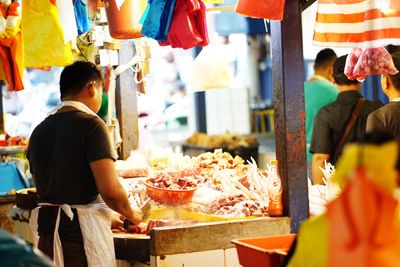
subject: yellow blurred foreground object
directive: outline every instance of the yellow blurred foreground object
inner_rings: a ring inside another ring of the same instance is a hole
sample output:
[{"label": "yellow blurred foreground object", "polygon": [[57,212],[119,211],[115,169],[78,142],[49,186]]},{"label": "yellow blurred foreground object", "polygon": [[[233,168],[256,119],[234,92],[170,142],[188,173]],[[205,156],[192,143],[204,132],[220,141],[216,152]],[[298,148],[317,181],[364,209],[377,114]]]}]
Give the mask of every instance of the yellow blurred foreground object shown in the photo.
[{"label": "yellow blurred foreground object", "polygon": [[381,146],[369,145],[351,145],[346,148],[339,162],[334,179],[345,187],[340,196],[327,205],[327,212],[321,216],[310,219],[303,223],[300,229],[296,250],[288,266],[293,267],[307,266],[324,267],[340,267],[349,266],[354,267],[377,266],[384,267],[397,266],[400,261],[400,223],[398,211],[398,203],[393,196],[396,178],[395,164],[397,160],[398,146],[394,141]]}]

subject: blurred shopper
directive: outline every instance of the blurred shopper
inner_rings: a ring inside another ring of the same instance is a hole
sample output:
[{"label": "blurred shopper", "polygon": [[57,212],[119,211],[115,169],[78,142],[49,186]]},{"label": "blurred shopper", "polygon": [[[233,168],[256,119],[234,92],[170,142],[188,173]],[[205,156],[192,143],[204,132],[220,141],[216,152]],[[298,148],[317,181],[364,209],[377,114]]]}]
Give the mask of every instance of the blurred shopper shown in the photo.
[{"label": "blurred shopper", "polygon": [[304,85],[304,89],[306,120],[306,131],[307,153],[307,158],[308,162],[312,162],[312,155],[309,151],[312,137],[315,116],[316,116],[322,107],[335,101],[338,94],[338,90],[336,86],[333,82],[333,64],[337,57],[335,52],[331,49],[327,48],[320,51],[317,55],[314,65],[314,75],[307,80]]},{"label": "blurred shopper", "polygon": [[[36,186],[39,200],[39,208],[32,211],[30,223],[35,245],[52,259],[56,266],[100,266],[109,267],[116,266],[115,254],[111,229],[111,218],[110,211],[104,203],[109,207],[122,215],[135,224],[139,223],[141,219],[141,214],[131,209],[126,192],[119,181],[114,164],[115,158],[106,125],[96,114],[99,110],[102,99],[103,81],[101,72],[94,63],[79,61],[67,67],[62,71],[60,79],[61,105],[40,124],[36,128],[32,134],[27,153],[34,182]],[[114,224],[117,228],[121,228],[121,220],[119,226]]]},{"label": "blurred shopper", "polygon": [[[385,94],[389,99],[390,103],[370,114],[367,121],[367,132],[377,131],[381,131],[389,133],[397,138],[400,138],[400,73],[393,75],[382,75],[381,79],[381,83],[382,89]],[[400,70],[400,52],[392,55],[393,60],[395,65],[398,70]]]},{"label": "blurred shopper", "polygon": [[313,182],[319,184],[323,183],[323,174],[319,168],[324,166],[324,162],[328,161],[335,164],[342,151],[344,145],[348,142],[354,142],[361,141],[364,137],[366,130],[366,122],[369,114],[384,105],[379,101],[370,101],[363,98],[360,92],[361,84],[356,80],[349,80],[344,73],[344,69],[346,61],[347,55],[336,59],[333,68],[333,76],[340,92],[336,100],[332,103],[322,108],[317,115],[315,119],[310,151],[313,155],[312,164],[312,176]]}]

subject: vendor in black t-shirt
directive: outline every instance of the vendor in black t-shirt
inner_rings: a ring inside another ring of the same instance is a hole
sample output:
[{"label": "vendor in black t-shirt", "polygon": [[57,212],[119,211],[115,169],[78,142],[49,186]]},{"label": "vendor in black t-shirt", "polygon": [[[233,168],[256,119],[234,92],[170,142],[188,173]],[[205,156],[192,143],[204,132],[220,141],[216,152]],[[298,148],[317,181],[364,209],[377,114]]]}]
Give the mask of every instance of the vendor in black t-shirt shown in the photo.
[{"label": "vendor in black t-shirt", "polygon": [[[400,73],[393,75],[382,75],[381,80],[382,90],[389,99],[390,103],[370,114],[367,121],[367,132],[379,131],[388,133],[392,135],[397,138],[400,138]],[[397,69],[400,70],[400,53],[392,54],[393,61]]]},{"label": "vendor in black t-shirt", "polygon": [[32,212],[30,223],[34,236],[34,243],[44,252],[52,258],[56,265],[73,266],[115,266],[115,258],[111,228],[111,217],[107,206],[135,224],[139,223],[141,219],[141,212],[132,210],[125,191],[119,182],[114,165],[115,156],[111,146],[107,128],[105,124],[96,114],[100,108],[102,96],[102,75],[97,66],[89,62],[78,61],[63,70],[60,79],[61,105],[39,125],[35,129],[31,137],[27,155],[39,197],[40,207]]},{"label": "vendor in black t-shirt", "polygon": [[[344,72],[347,55],[336,58],[333,67],[333,75],[335,82],[338,86],[339,94],[334,102],[322,108],[317,115],[314,122],[314,126],[310,151],[313,155],[312,164],[312,179],[315,184],[323,184],[323,174],[319,167],[324,167],[324,162],[327,161],[336,164],[337,158],[341,155],[341,151],[336,151],[339,142],[344,134],[347,125],[359,101],[362,96],[360,92],[361,88],[361,84],[356,80],[349,80]],[[379,101],[375,101],[365,100],[360,111],[359,115],[356,120],[345,139],[345,143],[352,142],[359,142],[364,138],[367,119],[369,114],[384,105]]]}]

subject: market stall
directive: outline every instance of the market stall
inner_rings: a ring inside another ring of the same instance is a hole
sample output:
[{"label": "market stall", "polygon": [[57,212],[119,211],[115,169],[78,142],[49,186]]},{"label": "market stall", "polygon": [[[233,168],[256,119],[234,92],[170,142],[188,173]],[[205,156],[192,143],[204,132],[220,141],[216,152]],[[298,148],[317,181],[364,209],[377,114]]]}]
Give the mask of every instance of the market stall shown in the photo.
[{"label": "market stall", "polygon": [[[149,151],[133,151],[138,145],[137,105],[137,91],[142,85],[138,75],[145,75],[146,56],[143,51],[146,46],[139,40],[117,42],[110,37],[119,39],[134,38],[144,35],[158,41],[162,45],[185,48],[207,45],[209,41],[205,21],[206,7],[202,1],[189,15],[180,0],[174,15],[172,3],[166,2],[158,3],[167,12],[158,12],[156,7],[148,7],[147,15],[129,13],[128,5],[137,4],[136,9],[143,13],[147,2],[125,0],[116,5],[118,1],[104,1],[104,7],[93,3],[90,10],[99,16],[95,18],[95,42],[99,50],[100,64],[104,64],[109,72],[106,85],[110,97],[116,105],[111,107],[106,119],[116,147],[122,140],[121,161],[116,161],[116,166],[133,207],[141,209],[150,198],[151,208],[143,224],[133,227],[126,223],[126,232],[114,232],[114,240],[117,259],[138,262],[152,266],[184,265],[199,266],[210,264],[217,266],[239,266],[231,240],[257,236],[282,235],[297,231],[301,223],[308,215],[307,173],[305,147],[303,85],[304,71],[301,26],[301,11],[304,4],[297,0],[280,1],[270,14],[259,14],[255,4],[246,5],[244,1],[238,1],[237,12],[244,15],[283,20],[272,22],[272,50],[275,105],[275,131],[278,163],[274,160],[266,171],[255,163],[258,145],[252,139],[233,136],[230,142],[215,142],[220,137],[199,135],[187,140],[183,150],[204,150],[209,152],[185,155],[179,151],[161,149],[152,147]],[[184,18],[189,18],[187,28],[193,27],[197,30],[181,40],[179,22]],[[62,42],[61,65],[71,61],[69,38],[69,42]],[[16,207],[15,218],[26,223],[26,219],[20,216],[24,211],[24,207]],[[126,25],[122,18],[133,15],[135,25]],[[232,7],[211,7],[210,12],[232,10]],[[154,19],[164,22],[154,29]],[[45,67],[35,65],[30,57],[30,67]],[[56,13],[55,7],[51,6],[51,15]],[[56,31],[57,37],[64,34],[60,31]],[[129,28],[117,27],[119,23]],[[227,153],[215,148],[224,148]],[[208,139],[200,143],[197,139]],[[121,137],[117,134],[119,125]],[[117,58],[119,63],[113,63]]]},{"label": "market stall", "polygon": [[[151,264],[160,264],[166,255],[176,255],[192,253],[203,253],[202,256],[207,256],[209,252],[219,254],[215,262],[226,264],[235,253],[229,240],[257,235],[285,234],[290,232],[289,217],[281,217],[288,212],[283,213],[281,200],[282,186],[276,168],[274,174],[259,169],[251,159],[253,155],[257,155],[257,147],[255,142],[238,147],[253,146],[253,150],[246,158],[250,164],[242,159],[220,151],[193,158],[174,155],[167,162],[173,166],[161,166],[166,162],[162,160],[155,164],[149,163],[152,172],[164,171],[164,174],[155,174],[154,178],[164,180],[143,181],[152,183],[157,188],[163,182],[165,187],[170,180],[179,179],[176,181],[194,180],[197,194],[203,189],[203,195],[207,195],[211,190],[214,199],[201,200],[202,197],[195,194],[194,198],[201,202],[197,207],[184,202],[179,205],[188,204],[181,212],[177,208],[161,207],[185,217],[186,223],[174,225],[180,218],[171,221],[172,225],[148,230],[150,238],[143,234],[131,233],[127,234],[115,233],[115,243],[118,258],[130,260],[150,260]],[[136,147],[138,138],[136,106],[136,97],[137,79],[126,71],[136,64],[144,64],[139,43],[134,41],[125,41],[119,46],[108,36],[101,36],[108,31],[104,11],[110,16],[107,3],[95,20],[94,42],[99,48],[100,63],[108,65],[120,65],[120,69],[112,69],[107,81],[110,96],[115,93],[116,105],[109,115],[117,114],[120,122],[122,139],[122,158],[127,158],[131,150]],[[70,22],[64,13],[58,18],[56,5],[52,4],[42,8],[48,11],[49,19],[45,22],[58,25],[53,34],[55,39],[52,45],[59,46],[59,54],[47,55],[43,40],[36,39],[33,46],[32,32],[35,25],[22,21],[25,26],[27,67],[44,68],[48,66],[64,66],[72,61],[71,47],[72,43],[71,33],[62,32],[62,28]],[[201,40],[190,43],[190,47],[208,44],[207,32],[204,28],[204,21],[200,20],[195,23],[199,30],[199,36],[194,37]],[[13,214],[14,219],[26,225],[25,208],[20,206]],[[123,256],[137,246],[143,247],[145,251],[139,256]],[[188,48],[188,43],[180,43],[172,38],[167,38],[170,45]],[[31,21],[39,20],[41,14],[27,14]],[[79,39],[78,49],[87,48],[79,45],[88,41],[85,35]],[[166,216],[152,217],[150,212],[150,218],[162,223]],[[114,52],[119,49],[119,64],[112,63],[116,58]],[[211,236],[220,236],[217,242],[207,242]],[[272,181],[271,174],[276,175],[275,185],[269,185],[267,181]],[[205,7],[201,4],[200,15],[205,16]],[[189,246],[194,238],[198,239],[198,243]],[[149,186],[140,191],[150,193]],[[190,165],[186,168],[179,167],[186,162]],[[89,57],[91,53],[80,53],[84,57]],[[223,145],[217,144],[208,148],[223,147]],[[47,66],[44,55],[50,57]],[[163,201],[153,196],[158,204]],[[278,216],[278,218],[269,218],[268,215]],[[114,83],[119,74],[119,83]],[[171,27],[178,31],[173,22]],[[109,124],[111,129],[115,129],[114,125]],[[58,22],[61,17],[63,26]],[[189,171],[190,176],[186,176],[185,172]],[[153,214],[158,209],[152,208]],[[270,199],[271,194],[277,195]],[[152,173],[147,176],[153,178]],[[28,6],[33,3],[26,2]],[[273,202],[272,208],[268,206]],[[194,168],[191,164],[197,164]],[[199,175],[194,172],[200,171]]]}]

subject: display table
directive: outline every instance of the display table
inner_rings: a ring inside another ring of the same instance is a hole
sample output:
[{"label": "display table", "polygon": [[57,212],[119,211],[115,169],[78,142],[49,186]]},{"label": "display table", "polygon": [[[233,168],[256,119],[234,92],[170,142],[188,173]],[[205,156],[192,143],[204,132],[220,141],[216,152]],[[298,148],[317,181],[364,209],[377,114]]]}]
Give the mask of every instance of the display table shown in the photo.
[{"label": "display table", "polygon": [[[152,229],[150,237],[142,235],[130,234],[114,234],[114,239],[117,259],[133,262],[143,262],[152,267],[175,266],[188,266],[192,267],[209,266],[222,267],[226,266],[233,267],[240,267],[234,246],[230,240],[235,239],[260,236],[282,235],[290,233],[290,219],[287,217],[273,218],[266,217],[264,218],[257,218],[222,222],[202,223],[181,227],[177,226]],[[130,265],[133,266],[144,266],[142,265]]]}]

